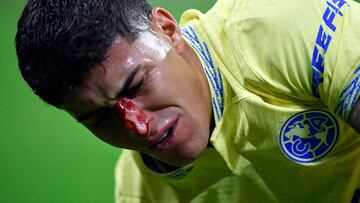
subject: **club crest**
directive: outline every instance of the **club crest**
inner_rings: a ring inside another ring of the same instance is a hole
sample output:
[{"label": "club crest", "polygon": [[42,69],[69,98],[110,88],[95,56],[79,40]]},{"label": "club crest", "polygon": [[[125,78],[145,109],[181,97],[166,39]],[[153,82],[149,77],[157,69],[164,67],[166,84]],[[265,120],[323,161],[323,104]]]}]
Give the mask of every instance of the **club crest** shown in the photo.
[{"label": "club crest", "polygon": [[281,129],[279,138],[280,140],[280,146],[283,153],[290,159],[299,163],[312,163],[322,158],[330,152],[335,145],[338,138],[339,132],[338,124],[334,116],[328,112],[323,110],[311,110],[298,113],[289,118],[285,123]]}]

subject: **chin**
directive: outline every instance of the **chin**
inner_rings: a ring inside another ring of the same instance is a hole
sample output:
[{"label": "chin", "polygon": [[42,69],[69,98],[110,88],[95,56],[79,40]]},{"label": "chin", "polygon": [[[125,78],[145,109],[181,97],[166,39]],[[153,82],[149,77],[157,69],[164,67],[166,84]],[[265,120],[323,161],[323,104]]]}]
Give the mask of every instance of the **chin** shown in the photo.
[{"label": "chin", "polygon": [[158,157],[158,159],[170,165],[180,167],[184,166],[193,162],[200,157],[202,153],[203,153],[207,146],[207,141],[205,142],[200,144],[189,146],[185,146],[181,147],[173,152],[174,153],[168,153],[164,154],[165,156]]}]

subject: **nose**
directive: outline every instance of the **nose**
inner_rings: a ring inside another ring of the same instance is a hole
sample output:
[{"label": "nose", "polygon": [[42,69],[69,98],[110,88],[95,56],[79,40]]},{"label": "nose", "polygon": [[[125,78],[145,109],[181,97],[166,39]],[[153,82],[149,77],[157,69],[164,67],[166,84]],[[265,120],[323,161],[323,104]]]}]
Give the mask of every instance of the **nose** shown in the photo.
[{"label": "nose", "polygon": [[123,97],[119,99],[115,106],[115,109],[121,121],[129,130],[133,132],[138,136],[143,138],[148,136],[149,134],[149,116],[142,110],[133,102],[128,98]]}]

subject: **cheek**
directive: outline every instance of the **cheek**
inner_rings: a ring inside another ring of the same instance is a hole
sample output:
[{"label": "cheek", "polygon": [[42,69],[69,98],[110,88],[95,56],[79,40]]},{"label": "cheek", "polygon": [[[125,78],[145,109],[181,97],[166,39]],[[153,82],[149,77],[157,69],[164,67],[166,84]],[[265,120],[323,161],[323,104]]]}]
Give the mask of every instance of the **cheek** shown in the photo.
[{"label": "cheek", "polygon": [[121,98],[115,106],[115,108],[121,121],[129,130],[133,132],[140,137],[147,137],[149,134],[149,117],[133,103],[130,99],[126,98]]}]

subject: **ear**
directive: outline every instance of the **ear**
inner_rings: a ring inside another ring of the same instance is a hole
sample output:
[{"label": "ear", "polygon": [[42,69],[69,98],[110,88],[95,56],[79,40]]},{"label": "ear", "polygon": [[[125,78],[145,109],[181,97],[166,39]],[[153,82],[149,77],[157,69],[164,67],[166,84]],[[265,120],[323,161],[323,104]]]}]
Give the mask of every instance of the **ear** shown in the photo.
[{"label": "ear", "polygon": [[174,18],[169,12],[162,8],[153,8],[151,14],[151,18],[150,16],[152,28],[155,32],[159,32],[163,33],[166,38],[171,42],[178,51],[182,49],[184,45],[184,40],[183,40],[181,31],[180,27]]}]

